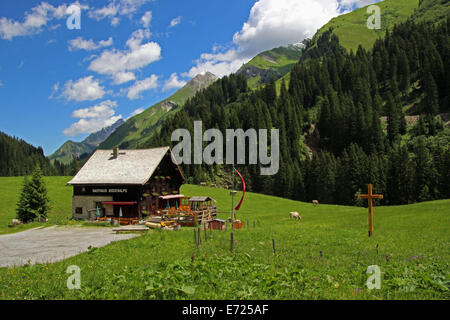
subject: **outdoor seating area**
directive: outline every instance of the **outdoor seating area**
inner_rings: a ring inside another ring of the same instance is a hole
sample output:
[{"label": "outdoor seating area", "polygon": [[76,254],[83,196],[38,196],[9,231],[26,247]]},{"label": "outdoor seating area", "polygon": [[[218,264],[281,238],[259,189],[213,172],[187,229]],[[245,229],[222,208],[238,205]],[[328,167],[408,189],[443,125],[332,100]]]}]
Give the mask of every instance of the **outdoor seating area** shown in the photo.
[{"label": "outdoor seating area", "polygon": [[121,217],[123,218],[115,217],[99,217],[94,221],[109,222],[110,222],[114,220],[118,222],[119,225],[134,225],[139,223],[139,220],[135,218],[127,218]]}]

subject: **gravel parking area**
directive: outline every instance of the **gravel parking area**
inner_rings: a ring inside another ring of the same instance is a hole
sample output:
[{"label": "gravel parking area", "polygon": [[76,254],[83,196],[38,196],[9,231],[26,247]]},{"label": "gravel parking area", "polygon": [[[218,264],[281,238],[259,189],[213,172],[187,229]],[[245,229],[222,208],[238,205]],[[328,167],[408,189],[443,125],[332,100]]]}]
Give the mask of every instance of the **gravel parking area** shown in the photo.
[{"label": "gravel parking area", "polygon": [[39,228],[28,230],[14,234],[0,235],[0,267],[8,267],[24,265],[28,263],[32,264],[39,263],[49,263],[63,260],[81,253],[87,251],[89,246],[96,247],[102,247],[112,242],[132,238],[138,236],[137,234],[114,234],[111,228],[99,227],[59,227],[54,226],[46,228]]}]

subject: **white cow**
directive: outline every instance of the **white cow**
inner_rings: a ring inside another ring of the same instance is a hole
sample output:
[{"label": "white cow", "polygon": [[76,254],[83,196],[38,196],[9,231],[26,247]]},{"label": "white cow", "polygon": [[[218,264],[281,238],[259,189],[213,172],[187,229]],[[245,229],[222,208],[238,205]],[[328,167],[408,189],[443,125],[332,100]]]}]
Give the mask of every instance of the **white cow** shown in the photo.
[{"label": "white cow", "polygon": [[22,223],[20,220],[16,219],[12,219],[12,226],[15,226],[23,224]]},{"label": "white cow", "polygon": [[295,218],[293,219],[301,220],[301,217],[299,213],[297,212],[290,212],[289,214],[290,218]]}]

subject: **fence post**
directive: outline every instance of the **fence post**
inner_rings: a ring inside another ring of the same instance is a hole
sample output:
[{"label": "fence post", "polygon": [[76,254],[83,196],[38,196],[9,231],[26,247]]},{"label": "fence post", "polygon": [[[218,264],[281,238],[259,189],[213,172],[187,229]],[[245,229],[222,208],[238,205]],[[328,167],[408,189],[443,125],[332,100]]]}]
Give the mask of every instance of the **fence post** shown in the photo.
[{"label": "fence post", "polygon": [[230,239],[230,251],[233,252],[234,248],[234,232],[231,232]]},{"label": "fence post", "polygon": [[197,248],[198,248],[198,244],[197,231],[195,227],[194,230],[194,240]]},{"label": "fence post", "polygon": [[201,230],[199,226],[197,232],[197,233],[199,245],[202,243],[201,238]]},{"label": "fence post", "polygon": [[273,253],[275,256],[276,252],[276,246],[275,239],[272,239],[273,245]]},{"label": "fence post", "polygon": [[256,227],[256,221],[253,221],[253,226],[255,230]]},{"label": "fence post", "polygon": [[207,237],[206,224],[204,224],[204,231],[205,243],[207,241]]}]

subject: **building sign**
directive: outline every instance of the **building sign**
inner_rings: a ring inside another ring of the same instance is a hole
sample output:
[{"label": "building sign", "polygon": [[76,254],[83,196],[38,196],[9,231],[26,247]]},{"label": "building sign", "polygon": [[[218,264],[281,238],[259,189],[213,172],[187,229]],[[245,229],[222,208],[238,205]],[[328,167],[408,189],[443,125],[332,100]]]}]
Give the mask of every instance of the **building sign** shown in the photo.
[{"label": "building sign", "polygon": [[128,189],[92,189],[92,192],[95,193],[127,193],[128,191]]},{"label": "building sign", "polygon": [[126,193],[129,191],[126,189],[110,189],[109,188],[108,193]]}]

